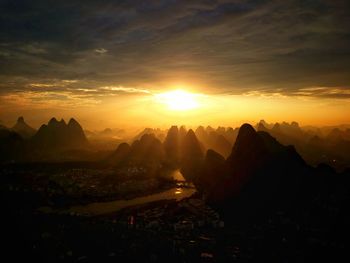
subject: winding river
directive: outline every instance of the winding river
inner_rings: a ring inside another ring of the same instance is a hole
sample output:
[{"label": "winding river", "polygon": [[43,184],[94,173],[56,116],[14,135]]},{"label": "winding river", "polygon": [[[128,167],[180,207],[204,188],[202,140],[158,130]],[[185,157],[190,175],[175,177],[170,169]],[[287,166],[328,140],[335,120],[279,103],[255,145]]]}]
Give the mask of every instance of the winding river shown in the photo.
[{"label": "winding river", "polygon": [[[196,192],[195,188],[193,187],[175,187],[168,190],[162,192],[140,197],[135,198],[127,200],[119,200],[103,202],[96,202],[84,205],[73,206],[69,208],[65,209],[53,209],[49,207],[43,207],[39,209],[42,212],[51,213],[68,214],[72,214],[87,215],[92,216],[106,214],[119,211],[120,210],[127,207],[132,206],[144,204],[151,202],[163,200],[174,200],[178,201],[183,199],[189,197]],[[173,173],[173,178],[178,181],[184,181],[182,175],[178,170]]]}]

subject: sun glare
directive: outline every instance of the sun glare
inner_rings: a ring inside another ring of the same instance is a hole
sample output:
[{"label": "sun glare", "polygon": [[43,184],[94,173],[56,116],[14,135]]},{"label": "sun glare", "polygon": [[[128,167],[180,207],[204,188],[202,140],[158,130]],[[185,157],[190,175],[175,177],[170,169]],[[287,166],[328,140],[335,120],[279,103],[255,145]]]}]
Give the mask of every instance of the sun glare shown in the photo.
[{"label": "sun glare", "polygon": [[194,109],[199,107],[199,104],[197,99],[195,98],[199,95],[191,93],[190,93],[183,90],[172,90],[174,91],[170,91],[163,93],[162,93],[155,95],[157,101],[161,103],[166,105],[170,110],[178,111],[182,111]]}]

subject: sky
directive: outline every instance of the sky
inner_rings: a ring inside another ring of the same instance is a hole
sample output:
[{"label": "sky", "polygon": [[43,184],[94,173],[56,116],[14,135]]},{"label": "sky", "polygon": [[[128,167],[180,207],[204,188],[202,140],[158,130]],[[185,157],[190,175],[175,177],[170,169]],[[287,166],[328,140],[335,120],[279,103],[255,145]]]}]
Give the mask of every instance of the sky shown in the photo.
[{"label": "sky", "polygon": [[[241,122],[264,119],[271,122],[296,120],[305,125],[331,125],[350,122],[350,26],[350,2],[346,0],[227,1],[223,0],[189,1],[161,0],[121,1],[86,0],[82,1],[0,0],[0,121],[10,127],[20,115],[36,128],[53,117],[64,118],[76,117],[85,128],[94,129],[107,127],[142,126],[164,126],[174,124],[203,124],[232,126]],[[181,90],[190,94],[197,107],[184,110],[174,110],[168,102],[159,100],[160,95],[175,90]]]}]

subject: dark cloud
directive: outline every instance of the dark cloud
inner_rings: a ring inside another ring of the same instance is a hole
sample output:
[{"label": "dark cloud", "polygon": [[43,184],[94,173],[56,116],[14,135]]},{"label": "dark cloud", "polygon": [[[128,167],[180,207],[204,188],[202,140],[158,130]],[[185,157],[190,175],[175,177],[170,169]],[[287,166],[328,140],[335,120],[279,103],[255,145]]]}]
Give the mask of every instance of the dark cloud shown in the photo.
[{"label": "dark cloud", "polygon": [[[341,87],[346,90],[350,87],[350,5],[348,1],[315,0],[257,1],[176,1],[172,0],[144,1],[10,1],[0,2],[0,76],[2,93],[21,90],[27,91],[30,83],[40,83],[47,81],[54,84],[59,80],[78,80],[70,89],[78,88],[92,89],[105,86],[117,85],[133,87],[169,79],[194,79],[217,92],[238,94],[256,90],[268,93],[275,93],[277,88],[280,93],[293,96],[301,89],[309,87]],[[319,96],[347,98],[346,94],[324,94]],[[66,91],[67,85],[57,85],[56,90]]]}]

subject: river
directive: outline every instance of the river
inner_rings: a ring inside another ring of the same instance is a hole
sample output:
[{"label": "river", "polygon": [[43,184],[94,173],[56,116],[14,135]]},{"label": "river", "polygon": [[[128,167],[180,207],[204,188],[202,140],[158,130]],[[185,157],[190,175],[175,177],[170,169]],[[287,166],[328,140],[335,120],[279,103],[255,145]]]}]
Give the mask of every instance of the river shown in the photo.
[{"label": "river", "polygon": [[[119,200],[103,202],[96,202],[88,204],[82,205],[78,205],[65,209],[53,209],[50,207],[41,207],[39,211],[48,213],[71,214],[88,215],[90,216],[106,214],[119,211],[120,210],[127,207],[132,206],[144,204],[151,202],[163,200],[174,200],[178,201],[183,199],[189,197],[197,191],[195,189],[192,185],[191,187],[175,187],[168,190],[162,192],[140,197],[135,198],[127,200]],[[184,182],[184,179],[182,175],[179,171],[173,171],[173,177],[175,180]]]}]

